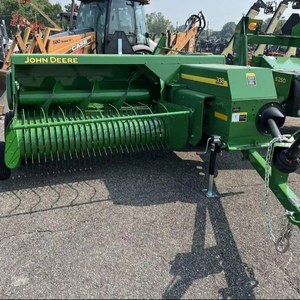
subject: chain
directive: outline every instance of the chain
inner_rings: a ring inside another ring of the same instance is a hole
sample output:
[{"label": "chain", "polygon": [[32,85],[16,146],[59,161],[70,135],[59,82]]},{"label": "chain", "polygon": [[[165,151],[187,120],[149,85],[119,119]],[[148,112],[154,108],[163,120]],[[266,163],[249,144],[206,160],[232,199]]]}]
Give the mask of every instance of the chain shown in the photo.
[{"label": "chain", "polygon": [[291,214],[290,212],[286,212],[283,217],[282,221],[281,230],[280,236],[277,241],[273,233],[272,225],[271,220],[270,197],[269,178],[270,180],[270,170],[272,162],[274,150],[274,146],[276,142],[281,142],[285,139],[282,137],[275,137],[270,143],[267,151],[265,171],[265,208],[266,224],[267,230],[271,239],[275,245],[277,251],[281,253],[285,253],[289,247],[289,239],[291,235],[292,228],[292,224],[291,224],[286,216]]},{"label": "chain", "polygon": [[265,174],[265,208],[266,224],[267,230],[269,234],[271,240],[275,243],[276,241],[275,237],[273,233],[271,221],[270,199],[269,181],[270,177],[270,170],[274,151],[274,147],[275,143],[281,141],[281,138],[274,138],[270,143],[268,147],[266,159]]},{"label": "chain", "polygon": [[281,227],[280,236],[276,242],[275,245],[276,250],[281,253],[285,253],[289,248],[290,243],[289,242],[291,236],[292,230],[292,225],[287,217],[287,215],[288,215],[292,214],[289,212],[287,212],[283,215],[282,220]]}]

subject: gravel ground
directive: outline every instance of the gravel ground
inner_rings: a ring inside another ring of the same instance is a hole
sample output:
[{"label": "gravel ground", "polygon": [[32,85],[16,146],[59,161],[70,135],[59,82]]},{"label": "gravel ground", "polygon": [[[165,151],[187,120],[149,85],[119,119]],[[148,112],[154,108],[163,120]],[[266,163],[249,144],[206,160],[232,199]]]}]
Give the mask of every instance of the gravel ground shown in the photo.
[{"label": "gravel ground", "polygon": [[[200,159],[192,152],[174,152],[155,158],[144,157],[121,159],[96,165],[91,168],[53,171],[22,168],[13,171],[11,180],[0,183],[0,257],[1,261],[0,276],[0,298],[151,298],[252,299],[256,298],[281,299],[300,299],[299,244],[300,236],[296,227],[293,232],[290,251],[284,254],[277,253],[266,232],[263,197],[264,193],[263,181],[249,163],[241,161],[240,153],[225,153],[217,159],[218,176],[215,181],[215,188],[221,197],[217,199],[208,199],[200,192],[207,185],[208,155]],[[272,210],[274,233],[278,234],[282,209],[273,197]],[[293,174],[290,178],[290,185],[300,196],[299,174]],[[288,126],[299,126],[299,120],[289,119]],[[3,134],[3,125],[1,120],[0,129]]]}]

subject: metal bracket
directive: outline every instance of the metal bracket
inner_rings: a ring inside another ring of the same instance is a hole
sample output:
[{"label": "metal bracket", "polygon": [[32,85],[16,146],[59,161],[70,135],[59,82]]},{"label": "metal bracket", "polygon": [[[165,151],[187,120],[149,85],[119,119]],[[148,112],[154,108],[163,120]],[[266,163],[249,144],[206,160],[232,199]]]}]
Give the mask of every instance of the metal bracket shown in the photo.
[{"label": "metal bracket", "polygon": [[[209,176],[208,187],[207,189],[203,189],[202,191],[206,196],[208,198],[215,198],[219,197],[219,195],[213,191],[214,180],[215,166],[216,160],[216,156],[220,149],[221,145],[221,137],[219,136],[214,135],[210,138],[211,142],[211,147],[210,151],[211,153],[210,157]],[[207,145],[208,147],[208,142]]]}]

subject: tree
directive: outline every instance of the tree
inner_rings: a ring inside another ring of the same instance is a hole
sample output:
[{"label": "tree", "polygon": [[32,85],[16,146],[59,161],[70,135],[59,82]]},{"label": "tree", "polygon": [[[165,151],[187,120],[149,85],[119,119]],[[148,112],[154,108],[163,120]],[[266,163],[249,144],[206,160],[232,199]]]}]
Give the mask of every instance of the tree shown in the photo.
[{"label": "tree", "polygon": [[151,35],[154,35],[159,36],[163,33],[164,33],[168,30],[174,30],[174,28],[170,20],[165,18],[162,14],[161,12],[153,12],[149,14],[146,14],[147,22],[148,26],[148,30]]},{"label": "tree", "polygon": [[71,12],[72,4],[70,4],[72,3],[68,4],[64,6],[65,10],[65,12]]},{"label": "tree", "polygon": [[234,34],[236,27],[237,26],[235,22],[229,22],[225,24],[220,32],[220,37],[226,38],[226,39],[231,37]]},{"label": "tree", "polygon": [[265,32],[272,18],[269,18],[264,21],[263,22],[261,29],[264,33]]},{"label": "tree", "polygon": [[[274,34],[280,34],[282,33],[281,29],[283,25],[284,25],[286,21],[281,19],[278,23],[278,24],[275,29],[274,32]],[[261,29],[264,33],[266,31],[269,24],[271,22],[272,18],[269,18],[265,20],[262,25]]]},{"label": "tree", "polygon": [[186,28],[186,26],[185,25],[181,25],[177,27],[176,30],[176,31],[180,32],[184,32]]},{"label": "tree", "polygon": [[[40,24],[41,23],[49,27],[54,27],[45,18],[28,3],[22,4],[19,3],[19,0],[0,0],[0,20],[4,19],[6,24],[8,28],[8,32],[16,33],[17,28],[13,26],[10,26],[12,15],[18,13],[20,18],[22,16],[26,18],[29,22],[36,21]],[[47,0],[33,0],[34,4],[44,11],[53,21],[59,25],[61,21],[57,18],[57,14],[61,12],[63,7],[58,3],[52,4]]]},{"label": "tree", "polygon": [[221,35],[221,31],[216,31],[212,30],[208,32],[210,33],[209,36],[215,36],[216,38],[223,37]]}]

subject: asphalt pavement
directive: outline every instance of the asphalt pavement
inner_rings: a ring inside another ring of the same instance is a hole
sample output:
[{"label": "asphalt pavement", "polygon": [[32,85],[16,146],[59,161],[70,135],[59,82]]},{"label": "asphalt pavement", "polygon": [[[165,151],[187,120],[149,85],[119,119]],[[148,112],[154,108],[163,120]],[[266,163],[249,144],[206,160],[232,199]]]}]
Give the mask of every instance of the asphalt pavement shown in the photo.
[{"label": "asphalt pavement", "polygon": [[[242,162],[240,153],[224,153],[217,158],[218,175],[215,181],[215,189],[220,197],[216,199],[207,199],[201,191],[207,186],[209,155],[204,155],[200,160],[192,151],[170,153],[155,157],[142,156],[112,159],[92,166],[68,166],[55,170],[22,167],[12,171],[12,179],[0,183],[0,298],[85,298],[193,299],[300,299],[300,248],[299,228],[293,230],[290,250],[284,254],[277,253],[266,231],[264,197],[264,182],[248,162]],[[276,199],[272,198],[271,209],[274,234],[278,237],[282,210]],[[300,196],[299,173],[290,176],[290,186]],[[290,119],[288,126],[299,126],[299,120]],[[1,137],[3,132],[3,119],[0,126]]]}]

